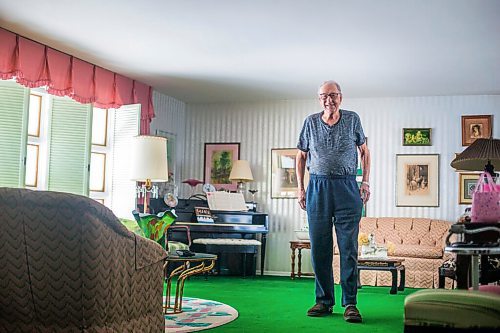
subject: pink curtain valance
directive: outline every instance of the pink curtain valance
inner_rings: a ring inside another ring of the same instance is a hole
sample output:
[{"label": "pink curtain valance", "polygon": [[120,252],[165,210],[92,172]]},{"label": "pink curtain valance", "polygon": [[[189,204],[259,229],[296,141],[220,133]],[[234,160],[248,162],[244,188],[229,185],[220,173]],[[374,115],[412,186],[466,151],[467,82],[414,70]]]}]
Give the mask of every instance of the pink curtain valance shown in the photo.
[{"label": "pink curtain valance", "polygon": [[141,103],[141,134],[149,134],[151,120],[154,116],[154,110],[152,100],[152,87],[102,68],[23,37],[4,29],[0,27],[0,79],[7,80],[15,77],[17,82],[29,88],[47,86],[48,93],[59,96],[67,96],[81,103],[91,103],[98,108],[118,108],[123,105]]}]

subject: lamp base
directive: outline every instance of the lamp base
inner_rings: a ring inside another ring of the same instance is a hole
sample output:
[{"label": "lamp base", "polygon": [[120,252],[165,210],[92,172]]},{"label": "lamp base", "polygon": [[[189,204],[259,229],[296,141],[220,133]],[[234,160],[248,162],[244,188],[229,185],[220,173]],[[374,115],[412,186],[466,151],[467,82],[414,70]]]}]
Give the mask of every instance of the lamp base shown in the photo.
[{"label": "lamp base", "polygon": [[151,193],[150,197],[153,198],[157,199],[158,197],[158,186],[152,184],[151,180],[148,179],[145,183],[139,186],[136,186],[136,192],[137,198],[143,198],[143,213],[146,214],[148,213],[148,193]]},{"label": "lamp base", "polygon": [[490,159],[487,164],[486,163],[484,171],[489,173],[492,177],[496,177],[495,176],[494,166],[492,165]]},{"label": "lamp base", "polygon": [[237,192],[240,193],[244,194],[245,190],[245,187],[244,182],[238,182],[237,185]]}]

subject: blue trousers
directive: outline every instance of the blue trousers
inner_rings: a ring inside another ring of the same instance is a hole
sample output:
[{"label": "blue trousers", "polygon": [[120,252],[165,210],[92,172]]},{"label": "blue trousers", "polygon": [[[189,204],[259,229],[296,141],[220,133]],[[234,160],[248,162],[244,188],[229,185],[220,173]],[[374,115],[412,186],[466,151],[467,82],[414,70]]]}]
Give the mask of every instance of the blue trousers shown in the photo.
[{"label": "blue trousers", "polygon": [[308,215],[309,231],[311,243],[311,252],[312,264],[315,275],[315,284],[316,302],[331,306],[335,305],[333,271],[332,267],[333,257],[333,245],[332,230],[334,225],[340,256],[340,281],[342,292],[342,306],[357,304],[357,266],[359,225],[362,209],[362,202],[356,181],[355,176],[327,176],[311,175],[306,194],[306,210]]}]

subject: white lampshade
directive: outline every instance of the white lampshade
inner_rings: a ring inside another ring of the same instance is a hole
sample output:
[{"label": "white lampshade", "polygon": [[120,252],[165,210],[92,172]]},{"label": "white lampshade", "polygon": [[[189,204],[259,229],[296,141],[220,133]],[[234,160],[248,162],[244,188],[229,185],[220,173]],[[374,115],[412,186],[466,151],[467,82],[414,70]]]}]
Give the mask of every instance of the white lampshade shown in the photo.
[{"label": "white lampshade", "polygon": [[167,140],[162,137],[150,136],[144,135],[134,137],[132,143],[130,159],[131,165],[130,176],[131,180],[140,181],[150,180],[153,182],[163,182],[168,181],[167,148]]},{"label": "white lampshade", "polygon": [[233,162],[233,164],[229,178],[231,180],[242,182],[254,181],[253,180],[253,176],[250,167],[249,162],[246,160],[238,160]]}]

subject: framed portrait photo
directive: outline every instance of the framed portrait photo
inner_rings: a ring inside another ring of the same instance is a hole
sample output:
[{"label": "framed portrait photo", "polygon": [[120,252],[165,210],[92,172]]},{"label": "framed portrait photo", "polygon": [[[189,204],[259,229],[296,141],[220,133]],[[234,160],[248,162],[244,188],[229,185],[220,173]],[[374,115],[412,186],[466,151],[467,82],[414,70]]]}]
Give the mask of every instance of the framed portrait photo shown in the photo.
[{"label": "framed portrait photo", "polygon": [[403,146],[432,146],[431,137],[431,128],[403,128],[402,133],[402,140]]},{"label": "framed portrait photo", "polygon": [[459,187],[460,191],[459,196],[459,204],[472,204],[472,194],[475,189],[478,178],[479,180],[480,173],[459,173]]},{"label": "framed portrait photo", "polygon": [[396,168],[397,172],[396,179],[396,206],[419,207],[439,207],[439,154],[396,154]]},{"label": "framed portrait photo", "polygon": [[461,116],[462,142],[462,146],[468,146],[472,144],[476,139],[481,138],[490,138],[492,134],[492,115],[472,115],[468,116]]},{"label": "framed portrait photo", "polygon": [[240,156],[240,143],[205,143],[204,158],[204,182],[212,184],[217,190],[236,191],[237,187],[237,182],[228,180],[234,161],[239,160]]},{"label": "framed portrait photo", "polygon": [[[296,160],[296,156],[298,152],[298,148],[273,148],[271,151],[271,168],[272,172],[271,177],[271,198],[298,198],[298,180],[295,167]],[[309,173],[305,168],[304,183],[306,188],[309,181]]]}]

